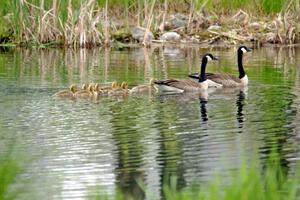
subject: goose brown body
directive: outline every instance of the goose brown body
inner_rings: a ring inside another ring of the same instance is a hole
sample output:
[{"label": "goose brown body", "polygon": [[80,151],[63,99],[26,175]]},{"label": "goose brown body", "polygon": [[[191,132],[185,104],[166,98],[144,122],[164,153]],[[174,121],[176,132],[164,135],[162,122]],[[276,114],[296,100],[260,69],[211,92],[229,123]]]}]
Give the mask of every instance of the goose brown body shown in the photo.
[{"label": "goose brown body", "polygon": [[[178,92],[198,92],[202,90],[205,90],[209,87],[208,86],[207,82],[202,82],[202,83],[191,80],[177,79],[170,79],[166,80],[160,81],[155,81],[155,84],[159,85],[163,85],[164,87],[170,87],[170,91],[170,93],[172,89],[171,88],[176,88]],[[163,89],[166,91],[168,91],[168,88]]]},{"label": "goose brown body", "polygon": [[[243,79],[241,79],[234,75],[230,74],[222,74],[206,73],[206,76],[208,80],[208,86],[217,87],[221,86],[226,87],[236,87],[243,86],[247,85],[248,81],[247,83],[243,82]],[[194,73],[196,74],[190,74],[189,77],[193,79],[194,79],[195,83],[198,78],[199,80],[199,76],[198,73]],[[212,81],[213,83],[209,82]],[[248,76],[246,75],[245,75],[246,77]]]}]

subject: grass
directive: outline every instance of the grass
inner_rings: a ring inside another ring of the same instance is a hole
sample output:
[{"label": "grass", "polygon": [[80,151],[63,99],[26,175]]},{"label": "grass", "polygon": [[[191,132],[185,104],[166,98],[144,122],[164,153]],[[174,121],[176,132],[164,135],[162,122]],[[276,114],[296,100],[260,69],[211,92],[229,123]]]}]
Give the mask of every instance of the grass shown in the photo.
[{"label": "grass", "polygon": [[18,194],[18,193],[13,187],[15,183],[17,178],[22,171],[22,167],[20,165],[20,160],[16,159],[14,155],[13,154],[12,150],[8,150],[8,152],[2,153],[4,152],[0,152],[1,157],[0,160],[0,199],[3,200],[10,200],[15,199]]},{"label": "grass", "polygon": [[[212,181],[207,184],[195,184],[188,186],[181,190],[177,190],[177,182],[176,177],[172,177],[168,184],[164,184],[162,191],[162,195],[165,200],[192,200],[196,199],[201,200],[232,200],[236,199],[241,200],[296,200],[300,198],[300,180],[298,174],[293,174],[289,176],[285,172],[276,159],[268,162],[266,168],[261,168],[253,164],[249,167],[245,164],[242,165],[238,171],[230,176],[230,181],[224,182],[221,177],[217,177],[214,181]],[[91,199],[99,200],[104,199],[135,199],[134,196],[129,196],[125,195],[120,192],[116,192],[116,196],[103,195],[99,194],[94,197],[90,198]],[[153,199],[155,198],[147,197],[147,199]]]}]

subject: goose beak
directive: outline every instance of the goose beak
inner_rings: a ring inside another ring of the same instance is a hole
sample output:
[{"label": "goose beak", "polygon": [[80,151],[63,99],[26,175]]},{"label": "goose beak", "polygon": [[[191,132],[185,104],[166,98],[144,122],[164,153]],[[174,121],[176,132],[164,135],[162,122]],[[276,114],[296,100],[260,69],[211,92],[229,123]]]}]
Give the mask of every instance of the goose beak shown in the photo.
[{"label": "goose beak", "polygon": [[213,57],[213,60],[220,60],[216,57]]},{"label": "goose beak", "polygon": [[248,47],[247,52],[251,52],[253,50],[249,48]]}]

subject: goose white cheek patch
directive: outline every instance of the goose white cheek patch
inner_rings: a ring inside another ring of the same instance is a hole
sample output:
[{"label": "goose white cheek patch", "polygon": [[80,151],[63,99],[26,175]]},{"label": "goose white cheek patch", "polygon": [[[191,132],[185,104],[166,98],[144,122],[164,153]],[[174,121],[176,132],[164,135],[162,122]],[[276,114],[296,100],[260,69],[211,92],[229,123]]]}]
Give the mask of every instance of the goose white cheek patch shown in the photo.
[{"label": "goose white cheek patch", "polygon": [[241,47],[242,52],[245,53],[248,51],[243,47],[242,49]]},{"label": "goose white cheek patch", "polygon": [[207,60],[210,61],[213,59],[209,56],[206,56]]}]

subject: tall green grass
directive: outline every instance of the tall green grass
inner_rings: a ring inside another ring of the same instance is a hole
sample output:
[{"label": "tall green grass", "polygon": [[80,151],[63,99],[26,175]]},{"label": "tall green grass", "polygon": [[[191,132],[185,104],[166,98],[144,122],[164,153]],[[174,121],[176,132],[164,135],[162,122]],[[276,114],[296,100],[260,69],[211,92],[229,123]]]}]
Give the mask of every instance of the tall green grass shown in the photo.
[{"label": "tall green grass", "polygon": [[[265,167],[259,167],[256,162],[249,167],[244,163],[239,170],[235,172],[230,176],[229,181],[225,181],[220,177],[216,176],[216,179],[206,184],[194,182],[195,184],[188,186],[181,190],[178,190],[176,177],[172,177],[168,184],[163,184],[162,195],[165,200],[244,200],[296,200],[300,199],[300,178],[298,172],[300,172],[300,168],[298,168],[297,173],[288,175],[280,165],[278,158],[269,161]],[[117,200],[122,199],[135,199],[133,195],[128,197],[120,192],[116,192],[116,196],[103,195],[99,194],[91,198],[96,200],[105,199],[113,199]],[[146,199],[155,199],[150,197],[149,197]]]},{"label": "tall green grass", "polygon": [[256,1],[250,0],[194,0],[192,1],[196,8],[200,8],[204,3],[208,9],[216,12],[217,13],[221,11],[222,12],[235,12],[240,9],[250,12],[253,14],[262,14],[260,15],[267,14],[277,13],[279,12],[284,8],[285,4],[289,3],[292,0],[254,0]]},{"label": "tall green grass", "polygon": [[11,200],[15,199],[18,194],[18,193],[13,187],[16,181],[16,180],[22,171],[22,168],[20,164],[20,160],[17,159],[13,154],[12,150],[8,150],[7,152],[0,152],[0,199],[3,200]]}]

